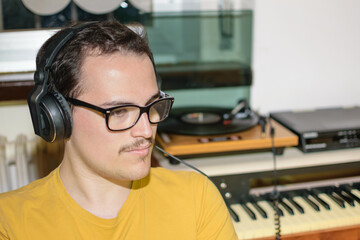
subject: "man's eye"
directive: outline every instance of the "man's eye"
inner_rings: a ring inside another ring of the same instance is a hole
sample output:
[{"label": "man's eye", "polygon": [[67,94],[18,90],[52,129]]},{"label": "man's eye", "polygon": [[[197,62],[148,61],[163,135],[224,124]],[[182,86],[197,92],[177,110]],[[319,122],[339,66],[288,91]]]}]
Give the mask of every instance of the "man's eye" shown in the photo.
[{"label": "man's eye", "polygon": [[112,111],[111,114],[111,116],[116,117],[124,117],[128,112],[128,110],[124,108],[120,108],[122,109],[117,109]]}]

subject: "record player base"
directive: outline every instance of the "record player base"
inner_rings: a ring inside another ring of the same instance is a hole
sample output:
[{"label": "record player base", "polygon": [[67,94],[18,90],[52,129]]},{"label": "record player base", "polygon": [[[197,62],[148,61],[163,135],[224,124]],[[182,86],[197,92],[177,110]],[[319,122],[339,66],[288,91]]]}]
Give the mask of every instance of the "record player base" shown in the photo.
[{"label": "record player base", "polygon": [[[265,128],[265,132],[262,132],[260,124],[241,132],[237,132],[229,134],[206,136],[196,136],[159,133],[156,136],[157,144],[170,154],[177,156],[192,156],[208,154],[225,153],[248,151],[255,151],[253,150],[261,151],[273,148],[272,147],[272,140],[270,134],[270,127],[268,123]],[[272,125],[275,131],[274,138],[274,148],[282,148],[296,146],[298,145],[298,137],[293,133],[272,119]]]}]

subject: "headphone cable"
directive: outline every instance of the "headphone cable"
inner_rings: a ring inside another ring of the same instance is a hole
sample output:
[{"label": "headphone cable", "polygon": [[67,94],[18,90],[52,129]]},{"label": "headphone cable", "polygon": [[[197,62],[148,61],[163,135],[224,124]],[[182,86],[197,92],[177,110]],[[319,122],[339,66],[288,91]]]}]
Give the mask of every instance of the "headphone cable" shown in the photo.
[{"label": "headphone cable", "polygon": [[[171,158],[179,162],[196,171],[200,173],[206,177],[208,179],[216,186],[209,176],[199,169],[181,159],[176,157],[169,153],[164,150],[158,146],[156,145],[154,145],[156,149],[157,149],[164,154],[168,155]],[[240,220],[240,219],[236,212],[231,208],[229,203],[227,201],[222,194],[220,194],[222,197],[227,207],[231,217],[233,218],[235,222],[239,222]]]}]

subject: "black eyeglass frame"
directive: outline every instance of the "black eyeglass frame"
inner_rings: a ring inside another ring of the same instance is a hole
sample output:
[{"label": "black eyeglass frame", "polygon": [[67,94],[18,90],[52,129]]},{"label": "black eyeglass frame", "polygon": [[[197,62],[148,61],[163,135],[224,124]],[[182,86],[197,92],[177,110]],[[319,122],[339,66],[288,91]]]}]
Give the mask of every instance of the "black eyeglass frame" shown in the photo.
[{"label": "black eyeglass frame", "polygon": [[[147,113],[149,122],[152,124],[156,124],[165,120],[168,116],[174,102],[174,97],[171,96],[161,91],[160,92],[160,98],[143,107],[133,104],[126,104],[113,107],[105,109],[94,105],[74,98],[66,97],[65,99],[70,103],[75,106],[80,106],[94,110],[103,114],[104,114],[107,127],[110,131],[124,131],[131,128],[136,125],[136,124],[142,115],[143,113]],[[121,108],[122,107],[136,107],[140,109],[140,111],[138,117],[134,123],[130,126],[126,128],[122,129],[115,130],[110,128],[109,125],[109,117],[111,112],[115,109]],[[171,100],[169,111],[165,117],[160,121],[156,122],[152,122],[150,119],[149,111],[152,106],[157,103],[166,100]]]}]

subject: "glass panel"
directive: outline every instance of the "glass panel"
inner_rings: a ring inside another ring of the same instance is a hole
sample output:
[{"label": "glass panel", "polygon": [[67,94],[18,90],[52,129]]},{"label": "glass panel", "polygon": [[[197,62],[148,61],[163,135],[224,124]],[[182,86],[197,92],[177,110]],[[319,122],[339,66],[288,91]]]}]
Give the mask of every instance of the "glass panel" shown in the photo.
[{"label": "glass panel", "polygon": [[[251,72],[252,32],[253,14],[251,10],[217,11],[199,11],[177,12],[143,13],[130,4],[125,8],[120,7],[110,14],[96,15],[88,13],[71,3],[60,12],[50,16],[36,16],[24,7],[21,0],[1,0],[3,13],[3,23],[4,29],[18,29],[40,27],[60,27],[68,24],[70,20],[76,18],[81,21],[92,20],[101,20],[113,17],[124,23],[137,21],[144,25],[148,33],[150,46],[154,54],[155,61],[162,84],[162,88],[176,98],[174,107],[193,105],[220,106],[234,107],[239,99],[249,99],[252,76]],[[0,50],[0,73],[23,72],[30,72],[35,71],[35,56],[39,47],[53,31],[37,31],[4,32],[0,34],[0,41],[4,45]]]},{"label": "glass panel", "polygon": [[186,12],[170,13],[153,13],[152,25],[145,25],[148,35],[150,44],[161,80],[161,88],[175,97],[174,107],[200,105],[234,107],[239,99],[249,99],[250,87],[252,81],[251,66],[252,36],[252,10],[239,10],[237,11]]},{"label": "glass panel", "polygon": [[153,13],[153,20],[151,26],[145,26],[149,36],[150,44],[155,56],[155,59],[158,65],[172,65],[176,64],[187,65],[197,63],[208,62],[231,61],[240,62],[246,65],[250,65],[251,61],[252,23],[252,10],[240,10],[238,11],[229,11],[221,13],[220,11],[202,12],[160,13]]}]

